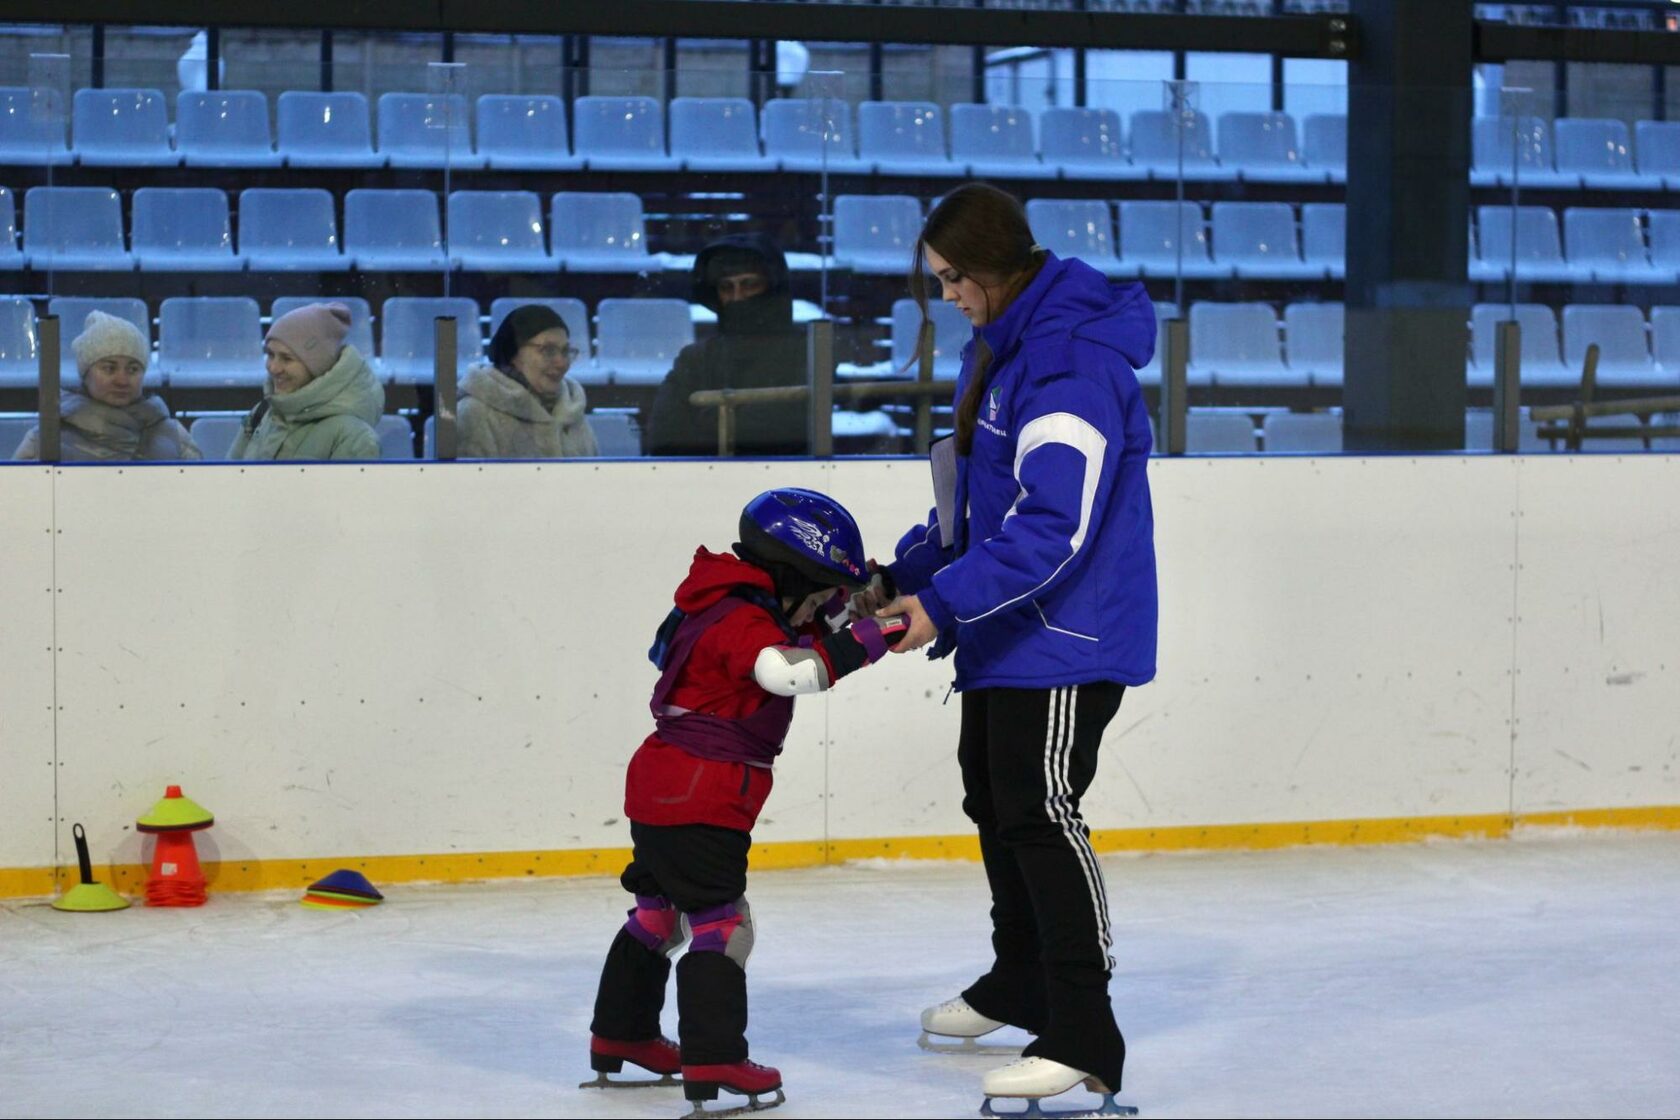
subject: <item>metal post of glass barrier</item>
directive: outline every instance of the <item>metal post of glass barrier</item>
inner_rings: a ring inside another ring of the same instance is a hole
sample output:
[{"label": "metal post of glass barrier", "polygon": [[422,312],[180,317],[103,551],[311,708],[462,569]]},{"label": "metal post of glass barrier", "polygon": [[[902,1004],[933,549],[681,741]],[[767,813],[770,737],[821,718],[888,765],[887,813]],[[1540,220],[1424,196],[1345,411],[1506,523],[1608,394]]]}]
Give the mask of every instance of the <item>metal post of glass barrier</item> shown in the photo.
[{"label": "metal post of glass barrier", "polygon": [[1493,393],[1494,426],[1493,451],[1503,453],[1513,453],[1519,449],[1519,427],[1521,326],[1516,320],[1507,320],[1496,324]]},{"label": "metal post of glass barrier", "polygon": [[[930,384],[933,379],[935,352],[935,329],[931,320],[923,320],[918,337],[917,362],[917,381],[922,384]],[[915,408],[914,449],[917,454],[927,454],[932,440],[932,398],[924,393],[917,398]]]},{"label": "metal post of glass barrier", "polygon": [[1158,423],[1161,445],[1167,455],[1184,455],[1187,447],[1186,430],[1188,405],[1187,392],[1187,363],[1189,347],[1188,323],[1180,315],[1164,323],[1161,388]]},{"label": "metal post of glass barrier", "polygon": [[457,396],[456,367],[458,323],[454,317],[440,316],[434,319],[434,457],[442,462],[457,459]]},{"label": "metal post of glass barrier", "polygon": [[39,461],[43,463],[57,462],[61,459],[60,392],[61,359],[60,354],[60,318],[50,314],[39,318],[37,322],[38,354],[38,401]]},{"label": "metal post of glass barrier", "polygon": [[829,319],[818,319],[807,323],[807,351],[809,382],[809,453],[815,458],[830,458],[833,454],[833,410],[835,365],[834,322]]}]

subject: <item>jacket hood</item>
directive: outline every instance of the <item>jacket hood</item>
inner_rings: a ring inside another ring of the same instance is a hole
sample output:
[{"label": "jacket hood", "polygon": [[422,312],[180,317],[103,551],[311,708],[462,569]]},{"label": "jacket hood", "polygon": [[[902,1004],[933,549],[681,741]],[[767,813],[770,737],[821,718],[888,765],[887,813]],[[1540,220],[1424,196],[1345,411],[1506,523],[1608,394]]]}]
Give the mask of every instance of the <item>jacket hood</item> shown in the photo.
[{"label": "jacket hood", "polygon": [[267,382],[268,400],[272,411],[289,425],[313,423],[334,415],[349,414],[360,418],[370,426],[377,424],[383,411],[384,391],[364,359],[353,345],[345,345],[337,361],[324,373],[293,393],[277,395],[273,391],[272,378]]},{"label": "jacket hood", "polygon": [[770,289],[760,299],[770,296],[790,297],[789,274],[784,254],[770,237],[761,233],[730,234],[709,244],[697,255],[691,275],[693,288],[692,300],[716,312],[720,311],[715,287],[707,282],[707,272],[712,258],[726,251],[743,251],[751,253],[763,261]]},{"label": "jacket hood", "polygon": [[570,377],[562,378],[558,386],[556,402],[552,410],[546,409],[537,395],[505,372],[491,365],[481,365],[471,368],[461,380],[460,392],[499,412],[530,422],[558,421],[562,426],[571,426],[583,421],[587,403],[584,388]]},{"label": "jacket hood", "polygon": [[696,550],[689,572],[676,591],[674,604],[686,613],[693,614],[706,609],[722,599],[732,589],[744,584],[774,596],[774,583],[767,572],[731,554],[715,553],[701,546]]},{"label": "jacket hood", "polygon": [[1046,336],[1072,337],[1106,346],[1123,356],[1134,371],[1147,365],[1154,353],[1157,329],[1153,306],[1140,282],[1111,283],[1099,272],[1078,259],[1062,259],[1047,251],[1040,272],[998,320],[978,330],[994,354],[1002,355],[1018,343]]}]

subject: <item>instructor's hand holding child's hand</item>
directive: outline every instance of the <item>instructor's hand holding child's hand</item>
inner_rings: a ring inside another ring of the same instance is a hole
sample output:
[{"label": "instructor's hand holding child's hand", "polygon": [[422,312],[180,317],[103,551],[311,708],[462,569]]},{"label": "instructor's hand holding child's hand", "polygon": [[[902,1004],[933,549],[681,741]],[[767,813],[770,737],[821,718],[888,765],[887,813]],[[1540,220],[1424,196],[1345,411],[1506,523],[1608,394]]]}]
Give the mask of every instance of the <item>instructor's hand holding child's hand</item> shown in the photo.
[{"label": "instructor's hand holding child's hand", "polygon": [[909,628],[904,637],[891,650],[896,653],[906,653],[927,645],[937,637],[937,630],[915,595],[898,597],[876,612],[878,616],[903,615],[909,618]]}]

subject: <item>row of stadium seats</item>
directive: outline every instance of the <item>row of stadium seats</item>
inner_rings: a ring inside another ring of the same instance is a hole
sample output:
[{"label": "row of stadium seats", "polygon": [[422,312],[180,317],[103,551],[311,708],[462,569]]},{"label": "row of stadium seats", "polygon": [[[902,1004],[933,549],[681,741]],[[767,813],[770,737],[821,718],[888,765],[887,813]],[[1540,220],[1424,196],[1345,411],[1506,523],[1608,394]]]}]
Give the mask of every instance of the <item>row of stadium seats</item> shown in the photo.
[{"label": "row of stadium seats", "polygon": [[[427,190],[351,190],[345,194],[342,250],[333,198],[325,190],[253,188],[240,193],[237,249],[227,195],[218,188],[141,188],[133,193],[130,241],[124,239],[121,197],[108,187],[35,187],[25,193],[22,249],[17,244],[12,194],[0,187],[0,268],[173,271],[254,270],[409,270],[630,272],[689,267],[691,257],[650,253],[640,197],[626,192],[562,192],[551,196],[546,237],[541,200],[534,192],[455,191],[446,199],[447,228],[440,221],[437,196]],[[1123,201],[1116,210],[1103,200],[1032,199],[1026,208],[1038,241],[1062,256],[1077,256],[1113,277],[1173,275],[1180,266],[1187,277],[1323,280],[1344,276],[1346,207],[1339,203],[1288,203],[1216,202],[1208,214],[1195,202]],[[1521,280],[1661,284],[1680,280],[1680,212],[1568,207],[1564,213],[1568,257],[1555,212],[1545,207],[1520,207],[1513,257],[1511,208],[1487,206],[1478,208],[1479,250],[1471,259],[1470,279],[1492,283],[1508,276],[1514,259]],[[903,195],[841,195],[835,201],[832,266],[886,275],[905,273],[924,218],[919,200]],[[816,254],[793,254],[794,267],[821,265]]]},{"label": "row of stadium seats", "polygon": [[[575,100],[576,146],[570,142],[564,103],[552,96],[482,95],[473,114],[464,96],[390,92],[378,98],[376,148],[367,99],[360,93],[285,92],[278,97],[278,146],[271,139],[268,99],[259,91],[183,91],[177,98],[173,143],[164,94],[154,89],[81,89],[73,95],[73,149],[67,140],[65,116],[28,88],[0,89],[0,162],[134,165],[463,168],[736,171],[788,170],[1047,178],[1174,178],[1180,171],[1192,178],[1335,182],[1345,179],[1347,122],[1342,115],[1308,114],[1299,123],[1289,113],[1240,111],[1221,113],[1216,127],[1200,112],[1176,117],[1160,109],[1133,112],[1125,128],[1114,110],[1056,107],[1035,115],[1020,107],[970,104],[951,105],[948,147],[943,110],[931,102],[862,102],[854,135],[851,106],[837,99],[782,99],[766,103],[762,119],[746,99],[677,97],[670,101],[669,144],[664,106],[654,98],[585,96]],[[1632,131],[1620,119],[1560,118],[1554,123],[1532,117],[1479,117],[1473,124],[1473,183],[1563,188],[1680,189],[1680,122],[1637,120]]]},{"label": "row of stadium seats", "polygon": [[[677,352],[695,338],[691,305],[674,299],[602,299],[592,322],[582,300],[503,298],[493,301],[485,324],[476,301],[466,298],[393,297],[380,306],[378,349],[370,306],[358,297],[331,297],[346,303],[353,313],[350,340],[396,384],[430,384],[434,369],[434,318],[450,316],[457,322],[457,369],[482,360],[485,342],[512,308],[537,301],[552,307],[566,322],[582,356],[571,374],[585,385],[654,385],[664,378]],[[1189,379],[1193,385],[1276,387],[1341,386],[1343,379],[1344,311],[1341,303],[1290,303],[1280,316],[1271,303],[1198,303],[1191,305]],[[1653,307],[1648,324],[1642,310],[1626,305],[1568,305],[1562,310],[1562,333],[1550,307],[1520,303],[1515,310],[1523,331],[1522,378],[1529,387],[1577,385],[1587,345],[1600,346],[1599,381],[1606,386],[1680,389],[1680,307]],[[174,297],[160,304],[153,380],[186,387],[257,387],[263,383],[262,316],[256,301],[245,297]],[[0,297],[0,388],[35,385],[38,357],[34,306],[28,299]],[[887,377],[909,366],[914,356],[921,314],[913,300],[896,301],[890,323],[890,360],[840,366],[843,378]],[[1482,388],[1492,384],[1495,325],[1510,316],[1509,304],[1477,304],[1470,314],[1469,384]],[[145,303],[138,299],[61,297],[49,301],[48,313],[60,315],[66,343],[93,307],[125,318],[153,337]],[[971,327],[949,303],[933,303],[935,378],[955,378]],[[276,317],[319,296],[274,299],[269,314]],[[1160,383],[1160,347],[1139,378],[1147,385]],[[1177,314],[1173,303],[1156,303],[1159,320]],[[68,345],[63,347],[66,375],[72,372]]]}]

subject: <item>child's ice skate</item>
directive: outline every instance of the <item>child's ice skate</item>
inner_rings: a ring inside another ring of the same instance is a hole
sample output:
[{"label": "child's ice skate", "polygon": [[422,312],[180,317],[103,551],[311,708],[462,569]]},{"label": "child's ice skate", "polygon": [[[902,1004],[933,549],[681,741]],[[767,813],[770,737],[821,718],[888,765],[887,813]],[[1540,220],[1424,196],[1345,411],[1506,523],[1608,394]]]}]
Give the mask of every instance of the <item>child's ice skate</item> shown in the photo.
[{"label": "child's ice skate", "polygon": [[1018,1054],[1022,1047],[996,1043],[980,1043],[978,1039],[1007,1025],[982,1015],[959,997],[924,1010],[921,1015],[922,1032],[917,1044],[925,1050],[942,1053],[975,1054]]},{"label": "child's ice skate", "polygon": [[[615,1041],[592,1035],[590,1045],[590,1066],[598,1073],[595,1080],[581,1083],[579,1088],[629,1088],[679,1085],[676,1075],[681,1069],[680,1050],[677,1044],[664,1037],[636,1042]],[[620,1072],[625,1062],[658,1075],[658,1079],[615,1080],[608,1078],[607,1074]]]},{"label": "child's ice skate", "polygon": [[[1137,1107],[1117,1104],[1114,1091],[1107,1088],[1101,1081],[1067,1065],[1041,1057],[1026,1057],[988,1073],[983,1080],[984,1099],[980,1112],[986,1117],[1068,1118],[1081,1117],[1127,1117],[1137,1115]],[[1057,1096],[1082,1085],[1102,1098],[1095,1108],[1059,1108],[1047,1110],[1041,1107],[1041,1099]],[[992,1102],[999,1099],[1024,1100],[1027,1104],[1021,1111],[996,1111]]]},{"label": "child's ice skate", "polygon": [[[684,1094],[694,1108],[686,1117],[728,1117],[775,1107],[785,1101],[779,1070],[747,1060],[735,1063],[703,1065],[683,1064],[682,1069]],[[702,1102],[716,1099],[720,1089],[748,1097],[748,1103],[738,1106],[707,1110]],[[761,1100],[761,1094],[774,1093],[774,1099]]]}]

